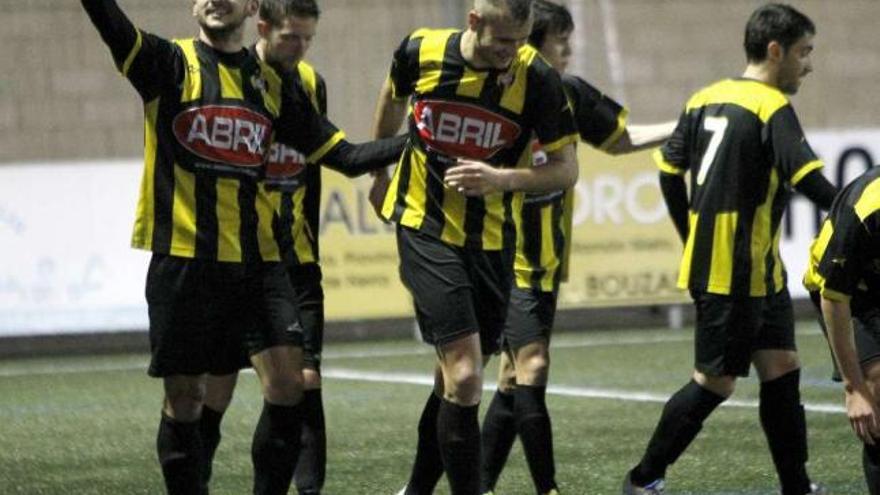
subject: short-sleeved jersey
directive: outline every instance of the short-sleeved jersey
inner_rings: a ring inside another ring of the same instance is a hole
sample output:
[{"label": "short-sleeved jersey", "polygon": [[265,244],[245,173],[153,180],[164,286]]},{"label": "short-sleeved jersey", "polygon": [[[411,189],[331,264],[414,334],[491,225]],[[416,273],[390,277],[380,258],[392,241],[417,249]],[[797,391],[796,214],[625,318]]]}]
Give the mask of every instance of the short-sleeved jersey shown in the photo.
[{"label": "short-sleeved jersey", "polygon": [[672,136],[662,148],[655,153],[655,160],[663,173],[676,174],[690,173],[690,197],[689,230],[681,262],[678,287],[717,294],[758,297],[782,291],[786,283],[786,274],[779,252],[780,223],[794,185],[810,172],[823,166],[807,143],[794,111],[785,95],[776,88],[751,79],[730,79],[718,82],[699,91],[690,98]]},{"label": "short-sleeved jersey", "polygon": [[[567,271],[573,225],[573,189],[545,194],[526,194],[521,209],[514,217],[516,228],[515,280],[517,287],[533,289],[548,292],[555,292],[567,276]],[[626,129],[627,109],[580,78],[565,74],[562,78],[565,92],[573,112],[576,127],[581,140],[603,150],[614,144]],[[546,162],[546,155],[540,147],[540,142],[533,141],[533,166],[540,166]]]},{"label": "short-sleeved jersey", "polygon": [[[307,164],[305,155],[293,148],[276,141],[271,147],[264,182],[261,186],[279,205],[278,237],[284,259],[293,264],[318,263],[319,259],[319,247],[318,236],[320,215],[321,169],[317,164]],[[308,62],[300,61],[293,72],[293,81],[304,89],[315,109],[322,115],[326,115],[327,105],[326,85],[322,76]]]},{"label": "short-sleeved jersey", "polygon": [[408,124],[410,140],[397,167],[384,202],[382,214],[387,219],[429,235],[449,244],[487,250],[513,249],[514,239],[512,212],[522,196],[510,192],[490,194],[480,197],[467,197],[443,185],[445,171],[458,157],[481,160],[497,167],[531,166],[530,143],[534,135],[543,143],[546,151],[551,152],[575,141],[574,125],[558,74],[542,59],[534,48],[527,46],[521,48],[507,70],[476,70],[465,61],[460,48],[463,32],[454,30],[420,29],[408,36],[394,54],[390,78],[394,98],[409,98]]},{"label": "short-sleeved jersey", "polygon": [[276,261],[281,259],[281,251],[274,233],[278,203],[258,186],[273,139],[283,140],[317,160],[343,138],[342,134],[316,112],[301,89],[286,82],[289,76],[277,72],[247,50],[229,54],[217,51],[195,39],[169,41],[138,30],[132,47],[111,46],[118,67],[141,95],[145,106],[145,164],[132,241],[133,247],[176,256],[231,262]]},{"label": "short-sleeved jersey", "polygon": [[871,169],[847,186],[836,198],[818,236],[811,245],[809,263],[804,279],[804,285],[808,290],[819,291],[824,298],[840,301],[851,301],[853,313],[857,314],[861,311],[880,308],[880,166]]}]

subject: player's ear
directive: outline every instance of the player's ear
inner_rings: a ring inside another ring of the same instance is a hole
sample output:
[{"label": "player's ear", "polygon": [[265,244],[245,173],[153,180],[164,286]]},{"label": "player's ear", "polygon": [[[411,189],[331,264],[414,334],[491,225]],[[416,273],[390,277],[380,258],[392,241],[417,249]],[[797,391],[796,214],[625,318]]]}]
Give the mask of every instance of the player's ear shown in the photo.
[{"label": "player's ear", "polygon": [[270,35],[272,27],[271,27],[270,23],[262,19],[258,19],[256,23],[258,35],[264,39],[268,39]]},{"label": "player's ear", "polygon": [[767,50],[767,61],[777,62],[781,61],[784,57],[785,53],[784,47],[777,41],[773,40],[768,43]]}]

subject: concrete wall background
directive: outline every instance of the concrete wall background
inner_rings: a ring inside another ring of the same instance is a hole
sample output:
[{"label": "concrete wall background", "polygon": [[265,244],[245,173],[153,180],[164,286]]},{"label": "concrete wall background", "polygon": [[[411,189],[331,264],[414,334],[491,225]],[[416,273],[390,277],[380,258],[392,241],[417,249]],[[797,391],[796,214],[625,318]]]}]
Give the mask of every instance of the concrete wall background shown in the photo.
[{"label": "concrete wall background", "polygon": [[[0,162],[140,156],[142,150],[142,121],[140,100],[124,79],[116,75],[108,52],[76,0],[3,0],[0,4],[4,24],[0,36]],[[739,75],[745,65],[741,47],[743,26],[751,10],[763,2],[748,0],[567,0],[576,16],[579,49],[573,70],[630,106],[633,122],[647,122],[676,117],[689,93],[714,79]],[[357,141],[368,137],[376,93],[386,73],[391,52],[406,33],[419,26],[463,26],[469,0],[322,0],[323,16],[310,58],[327,79],[330,98],[330,117]],[[880,0],[804,0],[791,2],[813,18],[818,28],[813,72],[793,101],[806,128],[846,128],[878,126],[875,83],[880,71],[880,39],[875,32],[880,13]],[[197,27],[189,12],[189,0],[119,0],[120,4],[137,26],[166,37],[194,36]],[[608,56],[616,38],[619,57]],[[618,67],[622,80],[613,78],[612,67]]]}]

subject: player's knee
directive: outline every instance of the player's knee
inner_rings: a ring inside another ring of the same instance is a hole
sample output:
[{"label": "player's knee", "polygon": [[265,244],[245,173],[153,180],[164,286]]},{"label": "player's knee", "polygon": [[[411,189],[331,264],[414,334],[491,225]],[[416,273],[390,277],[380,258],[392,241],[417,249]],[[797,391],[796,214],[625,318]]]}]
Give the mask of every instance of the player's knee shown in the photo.
[{"label": "player's knee", "polygon": [[293,405],[297,404],[301,401],[303,396],[304,382],[302,374],[298,373],[278,373],[263,379],[263,391],[264,397],[269,403],[280,405]]},{"label": "player's knee", "polygon": [[180,421],[188,422],[198,420],[205,397],[206,389],[204,382],[183,381],[183,382],[166,383],[164,412],[169,416]]},{"label": "player's knee", "polygon": [[321,376],[317,370],[309,368],[305,368],[303,371],[303,382],[305,390],[311,390],[320,389],[322,385]]},{"label": "player's knee", "polygon": [[479,402],[482,392],[482,373],[480,367],[470,366],[465,363],[461,363],[448,372],[447,376],[449,383],[446,389],[446,397],[453,402],[465,405],[472,405]]},{"label": "player's knee", "polygon": [[542,385],[546,384],[550,364],[549,355],[545,354],[535,354],[520,363],[517,373],[517,382],[526,385]]},{"label": "player's knee", "polygon": [[696,383],[702,387],[722,397],[727,398],[731,396],[735,390],[736,378],[728,375],[718,376],[708,375],[695,370],[693,377]]}]

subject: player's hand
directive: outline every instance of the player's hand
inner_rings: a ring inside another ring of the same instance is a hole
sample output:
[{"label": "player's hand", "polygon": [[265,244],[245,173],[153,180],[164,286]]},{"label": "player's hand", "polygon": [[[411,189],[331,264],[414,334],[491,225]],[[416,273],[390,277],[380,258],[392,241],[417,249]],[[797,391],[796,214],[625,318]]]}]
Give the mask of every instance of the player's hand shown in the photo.
[{"label": "player's hand", "polygon": [[446,170],[444,181],[447,186],[467,196],[478,196],[503,191],[504,170],[492,166],[483,162],[464,159],[459,159],[456,165]]},{"label": "player's hand", "polygon": [[875,445],[875,438],[880,439],[880,413],[875,405],[874,398],[867,385],[862,385],[851,390],[847,390],[845,394],[846,398],[845,400],[848,417],[852,428],[855,434],[864,442],[871,445]]},{"label": "player's hand", "polygon": [[368,199],[376,214],[384,223],[389,223],[384,218],[381,213],[383,207],[384,201],[390,182],[390,178],[387,171],[385,169],[381,169],[372,174],[373,180],[368,195]]}]

